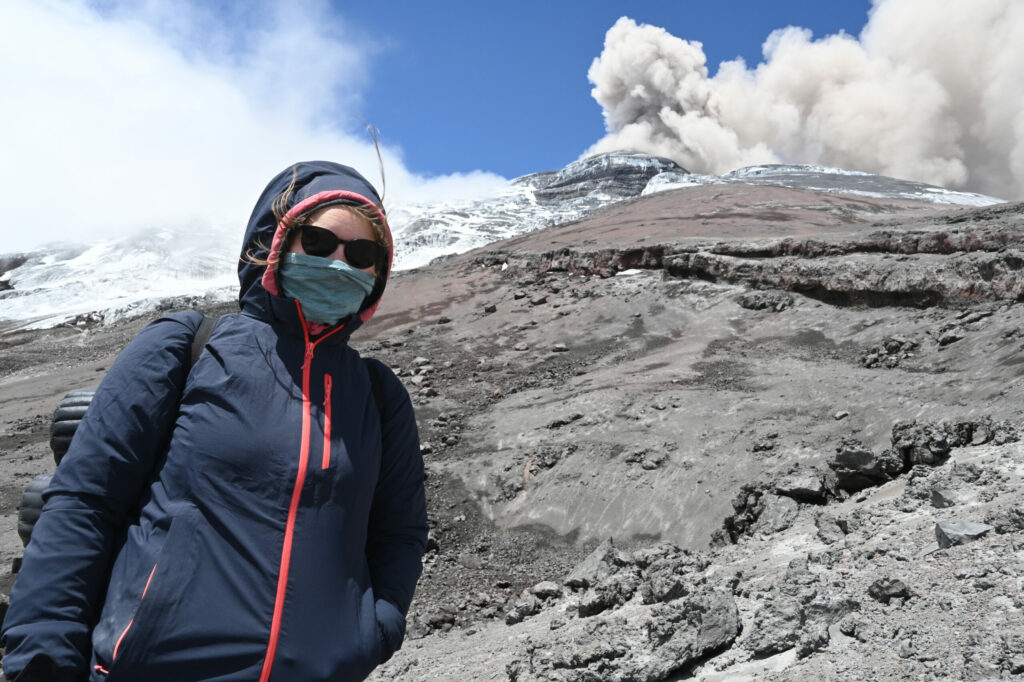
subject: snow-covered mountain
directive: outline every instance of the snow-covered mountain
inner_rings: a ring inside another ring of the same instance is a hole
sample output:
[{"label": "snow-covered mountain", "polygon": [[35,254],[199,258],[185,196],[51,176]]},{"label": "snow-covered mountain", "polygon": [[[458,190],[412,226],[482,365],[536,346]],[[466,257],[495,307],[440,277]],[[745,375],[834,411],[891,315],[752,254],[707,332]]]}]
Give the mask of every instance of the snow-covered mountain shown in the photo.
[{"label": "snow-covered mountain", "polygon": [[744,184],[769,185],[876,198],[902,199],[977,207],[1005,203],[1001,199],[979,194],[948,190],[941,187],[862,172],[812,165],[781,165],[777,164],[745,167],[720,176],[667,172],[655,177],[643,191],[644,195],[656,192],[690,186],[712,184]]},{"label": "snow-covered mountain", "polygon": [[[999,199],[864,173],[814,166],[759,166],[740,169],[721,176],[694,175],[667,159],[637,154],[617,153],[594,156],[571,164],[560,170],[533,174],[514,179],[499,196],[473,201],[410,205],[395,208],[389,213],[396,240],[396,269],[421,267],[437,256],[463,252],[494,241],[579,218],[596,209],[621,200],[687,186],[725,183],[768,184],[866,196],[898,198],[973,206],[1001,203]],[[67,323],[90,324],[145,312],[170,304],[187,306],[199,300],[229,300],[236,297],[237,233],[204,230],[202,239],[196,239],[196,225],[177,228],[114,239],[87,246],[59,246],[29,253],[0,256],[0,320],[17,321],[16,327],[49,327]]]},{"label": "snow-covered mountain", "polygon": [[406,269],[423,265],[439,255],[463,252],[496,241],[548,226],[577,219],[598,208],[620,200],[640,196],[652,178],[665,173],[686,174],[685,170],[668,159],[635,154],[605,154],[574,162],[560,171],[536,173],[512,180],[506,190],[495,198],[457,203],[412,206],[395,210],[390,215],[396,235],[397,268]]}]

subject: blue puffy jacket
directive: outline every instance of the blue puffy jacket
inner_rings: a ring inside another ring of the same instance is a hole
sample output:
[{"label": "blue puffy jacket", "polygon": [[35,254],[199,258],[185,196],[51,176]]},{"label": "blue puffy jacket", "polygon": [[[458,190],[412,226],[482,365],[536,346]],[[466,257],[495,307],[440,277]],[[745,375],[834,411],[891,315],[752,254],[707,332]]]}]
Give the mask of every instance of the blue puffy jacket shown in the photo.
[{"label": "blue puffy jacket", "polygon": [[[201,318],[197,312],[168,315],[149,325],[123,350],[99,388],[52,483],[13,591],[3,630],[7,651],[2,664],[11,678],[38,653],[54,658],[60,680],[186,681],[191,680],[360,680],[401,645],[427,533],[422,459],[409,395],[391,371],[380,365],[383,411],[374,402],[366,361],[347,345],[348,336],[374,312],[386,275],[361,313],[329,329],[306,324],[297,301],[279,295],[275,272],[243,259],[239,267],[241,313],[221,317],[195,368],[188,370],[189,346]],[[377,204],[375,190],[354,170],[334,163],[314,162],[297,165],[295,189],[285,221],[331,202]],[[242,250],[263,258],[281,248],[283,229],[272,215],[271,204],[294,177],[290,168],[272,181],[254,208]]]}]

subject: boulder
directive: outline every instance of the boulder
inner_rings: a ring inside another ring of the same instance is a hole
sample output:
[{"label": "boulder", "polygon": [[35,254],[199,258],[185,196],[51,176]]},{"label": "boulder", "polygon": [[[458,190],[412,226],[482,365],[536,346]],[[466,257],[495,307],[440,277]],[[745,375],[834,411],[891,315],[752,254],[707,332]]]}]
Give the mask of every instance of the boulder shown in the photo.
[{"label": "boulder", "polygon": [[562,596],[562,590],[560,586],[551,581],[542,581],[531,588],[530,592],[537,597],[544,600],[551,599],[556,599]]},{"label": "boulder", "polygon": [[543,607],[543,603],[538,597],[533,594],[525,594],[514,605],[512,609],[506,614],[505,621],[506,625],[513,625],[521,622],[530,616],[537,614]]},{"label": "boulder", "polygon": [[821,472],[811,469],[794,472],[776,480],[774,487],[777,494],[805,503],[818,504],[824,504],[831,494],[831,489],[835,483],[835,476],[830,472]]},{"label": "boulder", "polygon": [[815,522],[818,538],[827,545],[833,544],[844,539],[846,534],[842,529],[835,517],[830,514],[822,513],[815,518]]},{"label": "boulder", "polygon": [[603,615],[592,618],[568,620],[548,637],[531,639],[520,656],[507,665],[505,672],[513,682],[532,680],[632,680],[639,682],[663,680],[728,647],[734,642],[740,630],[740,619],[736,604],[730,596],[717,592],[703,592],[696,595],[632,612],[627,616]]},{"label": "boulder", "polygon": [[617,564],[624,563],[624,558],[614,545],[609,537],[597,547],[579,564],[573,570],[564,580],[563,584],[573,589],[584,589],[596,584],[602,579],[611,574]]},{"label": "boulder", "polygon": [[799,602],[792,598],[778,598],[765,603],[756,613],[750,633],[742,643],[743,648],[749,650],[756,656],[765,656],[784,651],[795,646],[800,639],[804,616],[803,610]]},{"label": "boulder", "polygon": [[828,464],[836,474],[836,486],[848,492],[855,492],[889,481],[904,471],[904,458],[896,451],[889,449],[877,455],[867,448],[858,440],[852,438],[843,440],[837,448],[836,457]]},{"label": "boulder", "polygon": [[911,597],[911,591],[907,585],[898,579],[886,577],[877,580],[870,585],[868,589],[869,596],[877,601],[885,604],[889,604],[891,600],[896,598],[905,599]]},{"label": "boulder", "polygon": [[936,540],[942,549],[975,541],[983,537],[991,531],[995,530],[994,526],[986,524],[962,521],[939,521],[935,528]]}]

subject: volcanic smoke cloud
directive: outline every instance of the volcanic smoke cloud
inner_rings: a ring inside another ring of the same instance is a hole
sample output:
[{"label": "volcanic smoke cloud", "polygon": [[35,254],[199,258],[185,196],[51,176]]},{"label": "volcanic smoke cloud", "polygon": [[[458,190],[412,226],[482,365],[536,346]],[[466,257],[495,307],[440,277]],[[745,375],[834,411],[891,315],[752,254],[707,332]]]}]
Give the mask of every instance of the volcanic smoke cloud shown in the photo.
[{"label": "volcanic smoke cloud", "polygon": [[744,166],[765,163],[812,163],[877,173],[1019,200],[1024,196],[1024,3],[1019,0],[876,0],[859,40],[843,33],[812,41],[810,31],[792,26],[774,31],[763,45],[765,61],[750,70],[742,60],[722,63],[716,76],[709,78],[701,43],[682,40],[655,26],[639,25],[624,16],[608,31],[603,52],[588,70],[594,96],[603,108],[608,134],[585,153],[590,154],[626,149],[668,157],[694,172],[719,174]]}]

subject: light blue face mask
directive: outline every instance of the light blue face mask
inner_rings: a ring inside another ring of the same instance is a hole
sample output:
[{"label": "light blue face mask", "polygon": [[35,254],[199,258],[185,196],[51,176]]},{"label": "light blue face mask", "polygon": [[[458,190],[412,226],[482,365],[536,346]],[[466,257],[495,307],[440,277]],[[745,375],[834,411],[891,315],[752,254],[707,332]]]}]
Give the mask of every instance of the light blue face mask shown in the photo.
[{"label": "light blue face mask", "polygon": [[299,301],[306,321],[331,325],[348,316],[359,311],[375,285],[375,276],[338,260],[288,252],[283,255],[279,267],[278,275],[284,294]]}]

